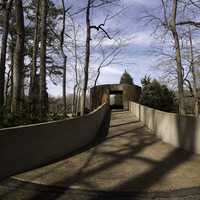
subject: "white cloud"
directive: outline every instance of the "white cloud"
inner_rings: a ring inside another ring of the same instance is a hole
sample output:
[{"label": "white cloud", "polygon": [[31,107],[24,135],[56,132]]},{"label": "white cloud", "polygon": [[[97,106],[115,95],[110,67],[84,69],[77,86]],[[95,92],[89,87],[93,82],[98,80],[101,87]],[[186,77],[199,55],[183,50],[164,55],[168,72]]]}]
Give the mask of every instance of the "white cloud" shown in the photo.
[{"label": "white cloud", "polygon": [[152,0],[154,1],[148,0],[121,0],[124,5],[130,5],[128,6],[133,5],[137,5],[135,4],[143,5],[147,7],[152,7],[158,4],[159,1],[157,0]]},{"label": "white cloud", "polygon": [[119,83],[120,78],[124,70],[121,66],[117,67],[118,66],[110,66],[112,67],[107,67],[102,69],[101,74],[99,78],[98,84],[115,84]]},{"label": "white cloud", "polygon": [[145,46],[149,46],[153,43],[157,41],[152,37],[150,32],[148,31],[140,31],[142,32],[138,32],[134,34],[132,35],[134,35],[132,40],[131,42],[136,45]]}]

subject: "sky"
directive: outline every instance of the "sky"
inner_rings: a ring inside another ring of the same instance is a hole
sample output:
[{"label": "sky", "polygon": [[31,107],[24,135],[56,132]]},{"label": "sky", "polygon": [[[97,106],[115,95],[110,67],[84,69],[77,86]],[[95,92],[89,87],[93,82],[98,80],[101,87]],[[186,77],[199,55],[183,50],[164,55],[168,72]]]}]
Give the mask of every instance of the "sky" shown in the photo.
[{"label": "sky", "polygon": [[[104,28],[109,32],[111,37],[114,32],[119,31],[119,36],[118,34],[117,39],[121,38],[124,44],[120,54],[117,59],[119,62],[106,67],[101,70],[101,74],[98,81],[98,85],[103,84],[115,84],[119,83],[121,76],[125,70],[132,76],[135,84],[140,85],[140,81],[146,74],[151,76],[153,78],[159,78],[160,73],[155,67],[158,62],[158,57],[156,54],[152,53],[152,49],[156,48],[156,45],[159,39],[153,36],[154,29],[151,25],[146,23],[142,18],[148,12],[150,13],[156,9],[160,4],[160,0],[121,0],[120,5],[114,6],[104,9],[96,9],[92,11],[91,16],[92,20],[92,24],[97,25],[103,23],[106,15],[112,16],[119,12],[119,14],[111,19],[107,21]],[[48,91],[51,95],[58,96],[62,94],[62,90],[61,85],[54,85],[49,82],[48,87]],[[66,0],[74,9],[80,8],[86,5],[86,0]],[[83,13],[76,16],[76,22],[83,26],[85,25],[85,17]],[[70,72],[67,77],[67,79],[69,82],[67,90],[68,94],[72,92],[72,84],[70,83],[71,77]],[[91,60],[91,68],[94,68],[95,64],[94,62],[95,58],[99,56],[97,51],[93,53]],[[108,49],[112,44],[112,40],[117,38],[113,38],[111,41],[108,39],[104,41],[103,45]],[[85,37],[84,29],[80,37],[84,41]],[[96,43],[92,39],[91,43]]]}]

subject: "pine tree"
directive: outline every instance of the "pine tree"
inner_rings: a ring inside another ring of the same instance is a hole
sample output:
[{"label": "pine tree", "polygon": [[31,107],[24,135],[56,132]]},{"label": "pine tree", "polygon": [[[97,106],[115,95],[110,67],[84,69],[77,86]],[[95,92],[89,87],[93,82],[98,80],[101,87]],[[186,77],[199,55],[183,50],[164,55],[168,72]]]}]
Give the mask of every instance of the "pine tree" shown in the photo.
[{"label": "pine tree", "polygon": [[125,70],[125,71],[121,77],[120,82],[120,84],[126,84],[133,85],[133,79],[129,73]]}]

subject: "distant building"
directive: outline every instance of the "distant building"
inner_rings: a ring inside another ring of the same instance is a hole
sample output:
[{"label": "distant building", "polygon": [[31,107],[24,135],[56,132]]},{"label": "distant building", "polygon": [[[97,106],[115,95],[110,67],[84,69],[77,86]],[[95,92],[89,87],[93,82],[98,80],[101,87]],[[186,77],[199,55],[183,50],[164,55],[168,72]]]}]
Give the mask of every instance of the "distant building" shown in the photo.
[{"label": "distant building", "polygon": [[129,106],[129,101],[134,101],[138,103],[141,92],[141,87],[137,86],[138,85],[122,84],[110,84],[106,85],[101,85],[91,88],[90,93],[90,106],[91,110],[95,109],[96,108],[104,103],[109,103],[111,106],[111,108],[121,108],[125,110],[128,110]]}]

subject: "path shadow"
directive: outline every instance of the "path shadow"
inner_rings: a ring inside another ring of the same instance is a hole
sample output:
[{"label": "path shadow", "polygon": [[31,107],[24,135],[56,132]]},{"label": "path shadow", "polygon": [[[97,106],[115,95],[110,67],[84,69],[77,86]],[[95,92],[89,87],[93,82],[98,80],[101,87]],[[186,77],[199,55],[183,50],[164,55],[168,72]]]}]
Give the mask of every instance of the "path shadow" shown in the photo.
[{"label": "path shadow", "polygon": [[[91,154],[87,159],[84,164],[81,168],[76,174],[71,176],[67,178],[64,178],[58,182],[54,183],[54,185],[60,185],[61,182],[63,186],[64,185],[68,185],[65,189],[62,194],[58,194],[58,196],[54,199],[57,199],[69,190],[70,190],[70,185],[72,185],[80,180],[86,184],[92,184],[88,182],[87,183],[87,179],[92,177],[97,174],[108,169],[118,165],[120,163],[122,163],[131,157],[132,157],[137,154],[145,148],[150,146],[156,143],[159,140],[152,134],[141,134],[142,131],[140,127],[140,129],[135,129],[132,137],[130,137],[130,143],[122,146],[122,148],[117,150],[118,151],[110,152],[101,152],[101,155],[106,157],[107,156],[111,157],[111,159],[89,170],[85,170],[90,164],[90,162],[95,156],[98,150],[99,146],[94,147]],[[39,199],[44,198],[45,193],[41,193],[31,198],[31,200],[35,200]],[[134,141],[136,136],[139,144],[135,145],[131,144],[133,139]],[[155,162],[147,159],[145,161],[150,163],[151,164]],[[93,195],[92,198],[96,198],[99,196],[97,195]],[[94,185],[89,185],[91,186],[95,191],[95,187]],[[136,159],[142,160],[142,158],[138,157]],[[119,134],[121,135],[126,134],[126,132]],[[112,137],[119,137],[119,135],[115,136]],[[106,139],[103,143],[108,141]],[[130,130],[129,133],[130,135]]]},{"label": "path shadow", "polygon": [[[181,147],[188,150],[189,151],[186,151],[182,149],[177,148],[175,149],[164,158],[160,161],[156,163],[154,163],[152,169],[149,170],[135,177],[131,177],[126,181],[122,183],[115,188],[115,190],[120,191],[126,190],[126,188],[131,186],[136,189],[132,191],[133,193],[128,196],[126,196],[125,200],[130,200],[134,199],[135,200],[140,199],[144,192],[144,191],[148,191],[149,188],[160,181],[161,179],[171,171],[191,159],[191,158],[194,154],[193,153],[195,148],[196,132],[197,123],[197,119],[193,117],[189,117],[181,116],[177,115],[176,122],[178,142]],[[179,192],[180,197],[182,195],[187,195],[186,190],[188,191],[190,189],[184,189]],[[169,193],[165,194],[165,198],[168,197],[168,198],[172,197],[171,192],[167,192]],[[196,188],[195,188],[194,192],[199,193],[200,193],[200,187]],[[89,200],[95,200],[99,199],[98,197],[94,197]]]},{"label": "path shadow", "polygon": [[[109,109],[108,111],[105,115],[103,120],[94,140],[91,143],[84,146],[72,152],[67,154],[64,156],[57,159],[51,161],[48,165],[64,160],[65,160],[78,154],[85,152],[103,142],[108,134],[109,130],[110,121],[111,117],[111,113]],[[32,184],[29,184],[26,182],[14,180],[13,178],[9,178],[0,182],[0,185],[6,185],[9,187],[14,186],[14,190],[13,188],[12,193],[16,192],[18,190],[27,186],[27,183],[29,187]],[[63,165],[63,163],[59,163],[57,164],[53,164],[57,166],[55,166],[49,170],[48,170],[44,173],[40,174],[37,176],[35,176],[33,181],[38,178],[38,176],[42,177],[47,175],[49,174],[57,168],[59,168],[59,166]],[[10,191],[6,192],[4,192],[0,194],[0,199],[5,199],[10,195]],[[86,161],[84,166],[87,167],[87,162],[90,162],[88,161],[90,160]],[[47,165],[44,165],[40,167],[43,167]],[[17,185],[16,183],[17,181]]]},{"label": "path shadow", "polygon": [[136,121],[132,121],[124,123],[115,124],[110,126],[112,128],[113,127],[117,127],[125,125],[133,124],[134,123],[138,123],[140,121],[138,120]]},{"label": "path shadow", "polygon": [[[148,197],[147,198],[151,199],[156,198],[157,193],[151,193],[149,194],[145,192],[152,186],[157,183],[163,178],[171,171],[177,167],[191,159],[193,154],[180,149],[175,149],[163,158],[162,160],[158,161],[148,158],[142,158],[137,155],[140,152],[145,149],[145,148],[155,144],[158,140],[154,135],[149,133],[145,134],[143,127],[138,129],[134,129],[134,133],[132,137],[130,135],[130,142],[121,146],[121,148],[113,152],[100,152],[104,156],[109,156],[113,159],[108,160],[108,161],[89,170],[84,170],[89,166],[91,161],[95,156],[98,151],[99,145],[98,147],[99,142],[94,146],[89,157],[87,159],[82,167],[76,174],[69,177],[54,183],[56,186],[61,182],[67,185],[65,188],[57,187],[61,189],[56,192],[56,187],[49,187],[48,192],[41,191],[30,198],[30,200],[47,199],[59,199],[69,191],[71,192],[70,185],[80,180],[84,180],[86,184],[91,184],[86,180],[101,172],[109,169],[123,162],[132,157],[135,159],[141,160],[148,163],[152,166],[149,170],[137,176],[131,177],[125,181],[116,186],[114,190],[120,192],[103,192],[99,191],[92,195],[87,196],[82,195],[82,199],[87,200],[101,200],[105,199],[118,200],[122,199],[131,200],[138,200],[142,198],[145,193]],[[190,150],[194,150],[196,134],[196,122],[193,122],[191,130],[189,125],[184,125],[182,116],[177,116],[177,127],[178,139],[179,143],[188,146]],[[101,140],[101,144],[112,138],[120,137],[128,133],[130,134],[130,129],[129,131],[125,131],[117,135],[110,136],[105,140]],[[175,193],[168,192],[164,194],[166,199],[173,196]],[[127,189],[126,188],[132,186],[134,189],[130,192],[121,192]],[[188,189],[179,191],[179,196],[185,194],[185,192]],[[139,144],[132,144],[136,137]],[[186,134],[190,134],[189,143],[187,140],[188,135]],[[93,186],[91,185],[95,191],[95,185]],[[48,195],[53,193],[53,197]],[[86,191],[86,194],[89,194],[89,191]]]}]

